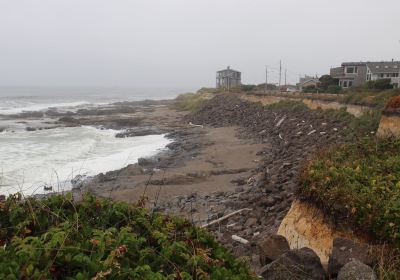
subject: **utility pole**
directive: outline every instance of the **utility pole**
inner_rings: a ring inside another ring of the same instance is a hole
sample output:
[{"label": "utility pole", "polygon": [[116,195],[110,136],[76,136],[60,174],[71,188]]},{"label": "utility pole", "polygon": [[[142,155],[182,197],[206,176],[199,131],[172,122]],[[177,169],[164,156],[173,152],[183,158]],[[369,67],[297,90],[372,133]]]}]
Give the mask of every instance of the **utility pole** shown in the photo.
[{"label": "utility pole", "polygon": [[287,84],[287,69],[285,69],[285,87]]},{"label": "utility pole", "polygon": [[266,65],[266,75],[265,88],[265,92],[269,91],[268,90],[268,69]]},{"label": "utility pole", "polygon": [[282,68],[282,64],[280,59],[279,77],[279,89],[280,91],[281,82]]}]

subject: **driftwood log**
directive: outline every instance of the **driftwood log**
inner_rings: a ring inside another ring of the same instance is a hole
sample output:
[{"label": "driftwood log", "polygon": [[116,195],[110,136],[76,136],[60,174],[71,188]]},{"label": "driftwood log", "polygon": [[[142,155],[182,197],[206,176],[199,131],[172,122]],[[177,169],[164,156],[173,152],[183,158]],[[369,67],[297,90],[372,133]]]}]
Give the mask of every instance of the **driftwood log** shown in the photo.
[{"label": "driftwood log", "polygon": [[243,208],[245,209],[241,209],[228,214],[220,218],[205,224],[201,226],[201,228],[205,228],[212,225],[219,223],[229,218],[230,217],[240,213],[244,211],[252,211],[252,209],[248,208]]}]

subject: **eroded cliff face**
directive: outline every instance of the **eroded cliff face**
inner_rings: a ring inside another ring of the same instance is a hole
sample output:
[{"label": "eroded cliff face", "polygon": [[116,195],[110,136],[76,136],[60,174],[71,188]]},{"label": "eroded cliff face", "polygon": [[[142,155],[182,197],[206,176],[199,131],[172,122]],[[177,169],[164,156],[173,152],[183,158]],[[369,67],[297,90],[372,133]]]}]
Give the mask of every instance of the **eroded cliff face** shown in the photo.
[{"label": "eroded cliff face", "polygon": [[380,122],[379,128],[377,134],[380,137],[400,137],[400,110],[399,112],[389,114],[384,112],[383,113]]},{"label": "eroded cliff face", "polygon": [[344,237],[352,240],[356,240],[355,236],[353,235],[351,231],[344,231],[336,229],[325,221],[323,213],[314,206],[307,203],[296,200],[293,203],[289,211],[283,220],[278,230],[278,234],[284,236],[288,241],[291,249],[299,249],[305,247],[312,248],[320,258],[321,262],[325,267],[327,264],[332,250],[334,237]]}]

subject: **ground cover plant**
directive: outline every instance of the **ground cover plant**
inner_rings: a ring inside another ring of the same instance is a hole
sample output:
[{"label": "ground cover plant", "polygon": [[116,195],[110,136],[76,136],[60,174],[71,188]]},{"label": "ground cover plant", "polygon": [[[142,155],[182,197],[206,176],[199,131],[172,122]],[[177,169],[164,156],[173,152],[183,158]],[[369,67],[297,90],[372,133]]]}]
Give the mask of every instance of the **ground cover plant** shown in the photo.
[{"label": "ground cover plant", "polygon": [[175,109],[181,111],[191,111],[193,112],[201,108],[201,106],[204,102],[206,100],[206,96],[202,93],[183,93],[185,94],[181,94],[175,99],[174,106]]},{"label": "ground cover plant", "polygon": [[10,196],[7,200],[0,202],[0,241],[2,248],[0,252],[0,279],[149,279],[255,279],[250,274],[245,264],[237,260],[220,245],[205,231],[192,226],[189,222],[179,218],[152,213],[141,206],[101,199],[89,194],[78,203],[70,196],[57,195],[41,200],[33,198],[22,199],[20,195]]},{"label": "ground cover plant", "polygon": [[321,153],[305,167],[301,177],[301,185],[298,193],[302,199],[311,200],[325,210],[327,214],[338,222],[347,222],[359,229],[370,234],[378,240],[388,242],[400,249],[400,139],[384,139],[366,138],[361,140],[337,147],[333,147],[326,151]]},{"label": "ground cover plant", "polygon": [[358,88],[352,88],[345,91],[343,95],[339,96],[338,101],[342,103],[351,104],[356,104],[374,107],[378,109],[382,109],[390,98],[397,95],[400,95],[400,90],[398,89],[377,90],[369,89],[362,87]]}]

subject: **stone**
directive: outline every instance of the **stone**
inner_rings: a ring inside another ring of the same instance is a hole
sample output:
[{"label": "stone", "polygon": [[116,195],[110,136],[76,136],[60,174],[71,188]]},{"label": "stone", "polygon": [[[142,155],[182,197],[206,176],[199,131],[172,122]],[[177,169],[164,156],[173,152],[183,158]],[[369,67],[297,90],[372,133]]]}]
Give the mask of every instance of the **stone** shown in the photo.
[{"label": "stone", "polygon": [[342,267],[338,275],[337,280],[377,280],[377,277],[375,273],[371,267],[357,260],[353,260]]},{"label": "stone", "polygon": [[248,218],[245,224],[245,227],[252,227],[256,225],[258,221],[257,218],[250,217],[252,218]]},{"label": "stone", "polygon": [[269,263],[273,261],[283,254],[289,251],[290,249],[289,244],[285,237],[284,237],[280,235],[271,235],[265,239],[258,242],[257,245],[261,253],[261,259],[263,264],[265,264]]},{"label": "stone", "polygon": [[131,176],[135,176],[144,174],[143,170],[139,165],[133,164],[131,164],[127,166],[125,172],[129,174]]},{"label": "stone", "polygon": [[275,202],[274,198],[273,197],[269,197],[265,199],[263,199],[262,204],[263,206],[268,207],[273,206]]},{"label": "stone", "polygon": [[138,161],[138,165],[144,167],[155,166],[157,163],[158,162],[156,158],[155,158],[149,157],[151,158],[139,158]]},{"label": "stone", "polygon": [[260,256],[255,254],[254,253],[251,257],[251,262],[253,266],[258,266],[256,267],[260,266]]},{"label": "stone", "polygon": [[332,276],[336,276],[340,269],[347,263],[355,259],[357,259],[363,263],[368,265],[372,265],[374,261],[370,253],[369,247],[367,244],[357,243],[351,240],[344,238],[338,237],[333,240],[333,246],[331,254],[329,258],[328,265],[328,274]]},{"label": "stone", "polygon": [[289,251],[271,263],[266,266],[263,270],[261,274],[265,279],[272,280],[285,280],[289,279],[294,280],[322,280],[326,278],[325,272],[319,258],[314,251],[310,249],[305,247],[305,248],[293,250]]},{"label": "stone", "polygon": [[235,192],[240,193],[238,192],[243,192],[244,190],[244,188],[242,187],[236,187],[235,190]]}]

